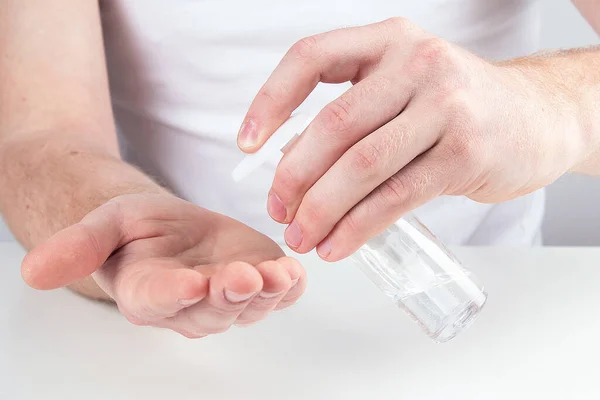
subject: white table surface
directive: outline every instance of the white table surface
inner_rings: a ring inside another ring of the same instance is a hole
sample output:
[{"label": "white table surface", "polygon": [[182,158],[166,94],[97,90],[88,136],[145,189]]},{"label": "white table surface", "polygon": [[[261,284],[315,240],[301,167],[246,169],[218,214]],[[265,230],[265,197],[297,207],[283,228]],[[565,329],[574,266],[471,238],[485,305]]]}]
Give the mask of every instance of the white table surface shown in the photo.
[{"label": "white table surface", "polygon": [[20,281],[19,265],[24,253],[14,244],[0,244],[0,400],[128,399],[237,399],[347,399],[444,399],[600,399],[600,249],[548,249],[522,250],[457,248],[457,253],[486,285],[490,299],[477,323],[450,343],[434,344],[351,263],[325,264],[313,255],[302,257],[309,273],[309,288],[301,303],[251,328],[233,328],[227,333],[199,340],[188,340],[168,331],[131,326],[111,307],[81,299],[64,290],[37,293]]}]

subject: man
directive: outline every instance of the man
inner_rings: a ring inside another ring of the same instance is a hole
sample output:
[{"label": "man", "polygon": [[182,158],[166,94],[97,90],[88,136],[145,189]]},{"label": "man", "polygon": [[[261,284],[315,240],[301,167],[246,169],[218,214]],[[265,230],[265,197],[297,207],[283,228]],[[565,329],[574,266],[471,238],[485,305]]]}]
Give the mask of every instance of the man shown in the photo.
[{"label": "man", "polygon": [[[68,285],[86,296],[113,300],[132,323],[169,328],[191,338],[226,331],[233,324],[251,324],[298,300],[307,282],[302,266],[276,245],[281,233],[263,210],[267,191],[267,209],[274,220],[287,226],[284,237],[288,245],[300,254],[315,249],[325,261],[341,260],[412,208],[448,243],[530,245],[536,243],[543,206],[543,187],[567,171],[600,174],[600,55],[595,48],[529,56],[537,49],[537,3],[529,0],[326,1],[188,1],[0,0],[0,155],[2,188],[0,208],[16,237],[30,252],[23,263],[23,278],[34,288],[51,289]],[[252,179],[236,186],[228,176],[243,154],[235,149],[236,125],[243,120],[237,143],[244,152],[256,151],[297,106],[320,112],[299,141],[295,142],[278,167],[259,171]],[[579,1],[582,12],[598,29],[600,1]],[[118,150],[115,119],[122,139],[123,160]],[[352,85],[318,86],[318,82]]]}]

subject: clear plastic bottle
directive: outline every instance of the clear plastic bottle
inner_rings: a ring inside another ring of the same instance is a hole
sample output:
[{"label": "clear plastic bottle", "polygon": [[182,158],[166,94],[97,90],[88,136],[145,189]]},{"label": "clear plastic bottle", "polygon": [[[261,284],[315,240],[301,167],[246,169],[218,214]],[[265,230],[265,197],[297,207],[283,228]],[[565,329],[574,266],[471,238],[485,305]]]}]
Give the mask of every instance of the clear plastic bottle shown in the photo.
[{"label": "clear plastic bottle", "polygon": [[356,252],[351,257],[365,274],[388,296],[416,322],[422,327],[430,338],[437,342],[445,342],[453,338],[467,327],[475,320],[486,301],[487,295],[483,288],[475,279],[472,273],[462,267],[459,262],[429,230],[413,215],[407,215],[381,234],[371,239]]},{"label": "clear plastic bottle", "polygon": [[[364,245],[351,257],[374,283],[421,326],[434,341],[443,342],[450,340],[472,323],[485,303],[487,296],[482,286],[478,284],[471,273],[462,267],[458,261],[428,229],[414,215],[408,215]],[[295,114],[286,121],[256,153],[246,156],[232,172],[233,181],[238,182],[266,162],[277,163],[292,141],[301,134],[312,119],[302,114]]]}]

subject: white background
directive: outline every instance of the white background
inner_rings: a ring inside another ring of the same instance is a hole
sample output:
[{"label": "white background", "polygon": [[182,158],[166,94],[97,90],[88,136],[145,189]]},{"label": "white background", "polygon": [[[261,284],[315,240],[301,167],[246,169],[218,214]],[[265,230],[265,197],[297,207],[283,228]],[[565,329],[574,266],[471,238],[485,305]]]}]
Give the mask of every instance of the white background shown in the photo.
[{"label": "white background", "polygon": [[[544,226],[544,243],[548,245],[600,245],[600,179],[572,175],[563,178],[548,188],[548,199],[546,220]],[[586,23],[568,0],[541,0],[543,13],[542,18],[543,22],[542,43],[542,48],[564,48],[585,46],[600,43],[596,34]],[[0,222],[0,240],[10,238],[10,235]]]}]

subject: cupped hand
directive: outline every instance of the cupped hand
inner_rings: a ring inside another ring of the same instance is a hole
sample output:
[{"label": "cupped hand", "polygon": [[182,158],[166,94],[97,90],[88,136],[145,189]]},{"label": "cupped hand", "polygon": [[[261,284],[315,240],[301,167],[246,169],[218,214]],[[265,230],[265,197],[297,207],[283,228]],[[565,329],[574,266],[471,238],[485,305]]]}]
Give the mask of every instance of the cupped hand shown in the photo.
[{"label": "cupped hand", "polygon": [[171,195],[137,194],[114,198],[89,214],[81,222],[59,232],[27,255],[22,264],[22,276],[31,286],[41,289],[51,289],[67,285],[91,274],[100,288],[113,298],[124,316],[134,324],[169,328],[188,337],[200,337],[225,331],[233,324],[249,324],[265,318],[272,310],[284,308],[294,303],[303,293],[306,283],[305,271],[296,260],[286,257],[280,247],[267,237],[237,221],[219,214],[213,213]]},{"label": "cupped hand", "polygon": [[238,145],[246,152],[256,151],[305,99],[319,82],[332,83],[352,82],[353,86],[321,111],[298,140],[288,150],[278,166],[268,200],[268,210],[273,219],[288,225],[285,235],[287,245],[303,254],[316,247],[322,258],[332,261],[344,258],[407,212],[440,195],[465,195],[479,202],[500,202],[526,194],[549,184],[579,161],[586,152],[591,139],[578,134],[577,109],[572,101],[578,89],[561,86],[560,75],[547,68],[543,56],[497,63],[489,62],[428,33],[406,20],[395,18],[377,24],[338,30],[302,39],[290,49],[253,101],[238,136]]}]

